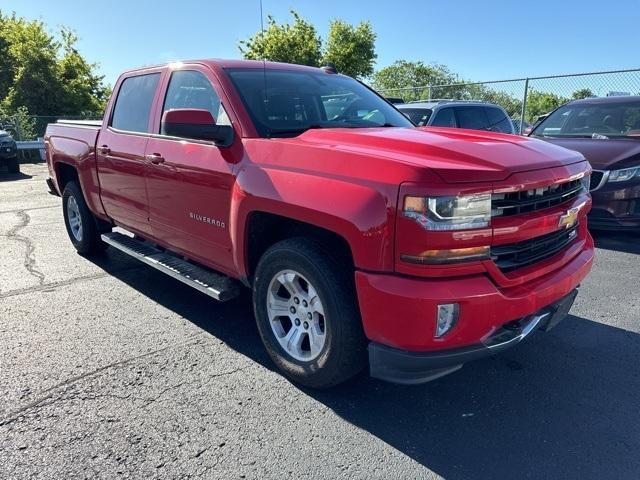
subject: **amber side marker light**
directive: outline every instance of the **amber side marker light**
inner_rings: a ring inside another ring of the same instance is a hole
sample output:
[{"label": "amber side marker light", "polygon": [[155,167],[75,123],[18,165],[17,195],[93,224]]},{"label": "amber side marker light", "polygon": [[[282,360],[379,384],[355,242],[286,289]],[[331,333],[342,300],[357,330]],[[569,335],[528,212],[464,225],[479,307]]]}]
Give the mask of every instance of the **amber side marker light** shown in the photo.
[{"label": "amber side marker light", "polygon": [[429,250],[422,252],[418,255],[411,255],[401,254],[401,260],[408,263],[421,264],[446,264],[473,261],[486,260],[490,258],[490,246],[482,246],[480,247],[473,247],[444,250]]}]

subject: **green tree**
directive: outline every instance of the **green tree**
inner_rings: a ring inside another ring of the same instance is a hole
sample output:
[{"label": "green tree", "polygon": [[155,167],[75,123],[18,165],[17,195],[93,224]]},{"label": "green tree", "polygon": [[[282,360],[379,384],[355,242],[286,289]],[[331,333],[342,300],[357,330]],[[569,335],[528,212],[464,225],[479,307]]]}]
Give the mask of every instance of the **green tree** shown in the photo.
[{"label": "green tree", "polygon": [[7,69],[8,82],[0,89],[5,95],[2,100],[2,105],[7,112],[14,112],[21,106],[26,107],[28,111],[43,114],[59,113],[62,85],[61,81],[58,75],[57,60],[57,45],[52,36],[47,33],[41,21],[27,21],[14,15],[10,17],[4,17],[0,19],[1,30],[0,35],[7,46],[6,51],[7,58],[3,60],[2,70]]},{"label": "green tree", "polygon": [[535,121],[538,116],[549,113],[561,105],[568,102],[570,100],[552,93],[542,92],[535,90],[529,90],[527,97],[526,110],[526,120],[532,123]]},{"label": "green tree", "polygon": [[439,87],[436,95],[427,85],[440,85],[451,84],[459,82],[458,76],[449,70],[446,66],[437,64],[426,64],[420,61],[414,62],[399,60],[373,74],[372,83],[374,88],[380,91],[386,96],[400,97],[407,101],[430,98],[443,98],[450,92],[444,87]]},{"label": "green tree", "polygon": [[34,117],[29,115],[27,109],[24,107],[18,107],[18,109],[10,114],[0,108],[0,129],[9,131],[15,139],[19,140],[28,139],[34,139],[36,136],[36,121]]},{"label": "green tree", "polygon": [[97,66],[86,61],[76,50],[77,36],[69,29],[62,27],[56,36],[49,33],[42,21],[29,21],[14,15],[4,15],[0,10],[0,106],[4,115],[23,115],[27,112],[39,115],[81,115],[89,112],[98,113],[103,111],[110,92],[108,87],[104,85],[103,78],[95,73]]},{"label": "green tree", "polygon": [[255,60],[265,60],[313,66],[318,66],[321,59],[321,48],[322,42],[314,26],[305,20],[295,11],[291,10],[293,18],[293,24],[284,23],[279,25],[270,14],[267,18],[267,27],[264,32],[260,31],[247,40],[240,41],[239,48],[245,58]]},{"label": "green tree", "polygon": [[104,85],[102,76],[95,74],[97,64],[87,62],[78,52],[75,48],[78,39],[74,32],[63,27],[61,31],[63,56],[59,59],[59,75],[62,82],[63,90],[62,107],[60,114],[82,115],[100,112],[104,110],[110,94],[110,88]]},{"label": "green tree", "polygon": [[331,61],[340,72],[355,77],[366,77],[372,74],[374,62],[376,58],[375,47],[376,36],[369,22],[362,22],[355,27],[341,20],[333,20],[330,25],[329,34],[324,49],[323,41],[312,24],[305,20],[296,12],[292,10],[293,23],[278,23],[271,15],[267,16],[267,27],[264,32],[260,31],[248,39],[239,42],[239,48],[245,59],[264,60],[312,66],[319,66]]},{"label": "green tree", "polygon": [[571,98],[575,100],[587,98],[595,96],[593,92],[588,88],[583,88],[574,92],[571,96]]},{"label": "green tree", "polygon": [[332,20],[330,27],[323,58],[323,63],[333,63],[339,72],[357,78],[369,77],[373,72],[374,63],[377,56],[375,52],[375,44],[376,36],[370,22],[362,22],[356,26],[351,25],[341,20]]}]

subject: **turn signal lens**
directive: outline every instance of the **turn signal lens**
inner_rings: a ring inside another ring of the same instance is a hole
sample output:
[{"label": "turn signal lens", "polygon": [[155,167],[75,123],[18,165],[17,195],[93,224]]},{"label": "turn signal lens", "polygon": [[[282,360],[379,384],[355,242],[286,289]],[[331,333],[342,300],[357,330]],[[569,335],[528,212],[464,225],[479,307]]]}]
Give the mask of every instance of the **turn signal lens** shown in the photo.
[{"label": "turn signal lens", "polygon": [[426,264],[445,264],[463,262],[483,260],[490,258],[490,246],[481,246],[479,247],[474,247],[445,250],[429,250],[422,252],[418,255],[401,255],[401,260],[409,263]]},{"label": "turn signal lens", "polygon": [[436,338],[440,338],[450,331],[455,325],[459,316],[459,304],[455,303],[450,304],[440,304],[437,308],[437,318],[435,336]]}]

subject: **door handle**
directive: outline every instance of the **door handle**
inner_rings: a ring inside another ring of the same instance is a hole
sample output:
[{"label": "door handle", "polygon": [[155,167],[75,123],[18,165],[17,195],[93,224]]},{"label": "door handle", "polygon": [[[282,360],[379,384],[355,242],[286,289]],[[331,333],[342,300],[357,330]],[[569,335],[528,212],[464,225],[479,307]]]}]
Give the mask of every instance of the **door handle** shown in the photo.
[{"label": "door handle", "polygon": [[165,159],[159,154],[155,153],[153,154],[149,154],[145,155],[145,158],[153,164],[157,165],[161,164],[165,162]]},{"label": "door handle", "polygon": [[98,153],[102,154],[103,155],[109,155],[111,152],[110,148],[106,145],[103,145],[98,148]]}]

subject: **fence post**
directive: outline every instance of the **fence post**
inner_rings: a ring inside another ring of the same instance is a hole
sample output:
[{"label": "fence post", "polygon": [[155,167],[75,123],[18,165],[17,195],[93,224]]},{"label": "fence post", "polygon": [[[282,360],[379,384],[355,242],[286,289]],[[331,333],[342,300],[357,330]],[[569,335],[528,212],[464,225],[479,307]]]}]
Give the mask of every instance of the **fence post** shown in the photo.
[{"label": "fence post", "polygon": [[428,84],[428,100],[430,101],[432,98],[432,85],[430,84]]},{"label": "fence post", "polygon": [[525,80],[524,92],[521,111],[521,116],[519,130],[519,134],[522,135],[523,129],[523,124],[525,120],[526,107],[528,92],[529,77],[528,79],[528,76]]}]

